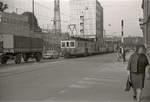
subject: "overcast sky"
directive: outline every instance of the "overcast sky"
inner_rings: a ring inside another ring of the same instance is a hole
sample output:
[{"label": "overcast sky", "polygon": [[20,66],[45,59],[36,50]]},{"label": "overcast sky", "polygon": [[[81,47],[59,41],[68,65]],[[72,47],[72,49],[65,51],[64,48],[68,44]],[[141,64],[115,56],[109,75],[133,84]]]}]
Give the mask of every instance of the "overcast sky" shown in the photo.
[{"label": "overcast sky", "polygon": [[[104,9],[104,26],[107,35],[120,35],[121,30],[121,19],[124,19],[125,21],[125,36],[142,36],[142,31],[140,30],[138,18],[142,17],[142,11],[141,6],[142,0],[99,0]],[[53,0],[35,0],[35,13],[38,19],[40,26],[46,28],[48,23],[48,27],[52,28],[53,12],[54,14],[53,9],[54,7]],[[32,0],[0,0],[5,2],[8,3],[9,7],[9,11],[16,11],[19,13],[21,13],[25,11],[31,11],[32,5]],[[60,0],[61,2],[61,9],[62,27],[63,31],[67,31],[67,26],[69,23],[69,5],[68,1],[70,0]],[[111,24],[111,26],[107,26],[110,24]],[[17,8],[19,9],[16,9]]]}]

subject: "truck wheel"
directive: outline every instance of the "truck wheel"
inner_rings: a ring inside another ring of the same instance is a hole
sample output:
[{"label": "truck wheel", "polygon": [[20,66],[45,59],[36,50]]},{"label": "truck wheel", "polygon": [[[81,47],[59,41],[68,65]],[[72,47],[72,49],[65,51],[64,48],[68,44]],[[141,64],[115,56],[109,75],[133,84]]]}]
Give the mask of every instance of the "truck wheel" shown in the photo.
[{"label": "truck wheel", "polygon": [[20,64],[21,62],[22,57],[21,54],[18,54],[17,56],[16,54],[15,61],[16,64]]},{"label": "truck wheel", "polygon": [[7,64],[8,58],[6,57],[2,57],[1,60],[1,64]]},{"label": "truck wheel", "polygon": [[39,62],[41,61],[42,57],[43,56],[39,53],[38,52],[35,56],[36,61]]},{"label": "truck wheel", "polygon": [[29,58],[25,53],[23,56],[23,60],[26,62],[28,62]]}]

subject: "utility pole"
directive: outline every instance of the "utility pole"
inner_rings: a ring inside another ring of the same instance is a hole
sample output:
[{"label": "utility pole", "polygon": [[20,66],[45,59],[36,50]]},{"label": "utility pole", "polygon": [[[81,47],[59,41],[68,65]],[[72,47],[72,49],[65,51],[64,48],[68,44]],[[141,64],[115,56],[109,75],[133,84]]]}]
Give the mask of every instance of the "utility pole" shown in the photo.
[{"label": "utility pole", "polygon": [[122,44],[124,44],[124,20],[122,20],[121,23],[121,29],[122,27],[121,34]]},{"label": "utility pole", "polygon": [[124,20],[121,20],[121,28],[122,28],[121,32],[122,44],[122,52],[123,62],[127,61],[126,60],[126,55],[124,43]]},{"label": "utility pole", "polygon": [[33,15],[32,18],[32,22],[33,32],[35,31],[34,22],[35,24],[34,19],[35,13],[34,8],[35,10],[34,0],[32,0],[32,11]]},{"label": "utility pole", "polygon": [[34,0],[32,0],[32,12],[34,15]]}]

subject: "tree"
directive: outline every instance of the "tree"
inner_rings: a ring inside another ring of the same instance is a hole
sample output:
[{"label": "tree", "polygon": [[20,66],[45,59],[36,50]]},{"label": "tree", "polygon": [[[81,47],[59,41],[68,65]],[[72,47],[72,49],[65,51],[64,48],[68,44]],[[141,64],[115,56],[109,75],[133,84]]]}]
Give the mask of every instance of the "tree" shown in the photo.
[{"label": "tree", "polygon": [[3,3],[4,2],[0,2],[0,11],[3,12],[7,9],[8,9],[8,5]]}]

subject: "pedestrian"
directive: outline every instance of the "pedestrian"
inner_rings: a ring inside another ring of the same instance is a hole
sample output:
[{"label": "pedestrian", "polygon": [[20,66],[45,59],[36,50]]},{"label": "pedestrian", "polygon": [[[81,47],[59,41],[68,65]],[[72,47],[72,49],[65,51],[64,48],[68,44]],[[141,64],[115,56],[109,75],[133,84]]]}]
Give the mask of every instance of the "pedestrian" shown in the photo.
[{"label": "pedestrian", "polygon": [[122,57],[122,53],[121,55],[122,51],[121,53],[121,47],[119,47],[117,51],[117,61],[121,61],[120,60]]},{"label": "pedestrian", "polygon": [[117,52],[117,61],[121,60],[119,59],[120,57],[120,51],[118,47]]},{"label": "pedestrian", "polygon": [[123,62],[126,62],[126,52],[124,47],[123,49],[123,53],[122,54],[123,58]]},{"label": "pedestrian", "polygon": [[146,66],[147,67],[149,67],[149,63],[146,55],[146,49],[144,45],[138,45],[136,48],[136,50],[134,54],[132,54],[129,60],[127,69],[128,71],[128,75],[130,78],[130,80],[132,85],[133,93],[134,91],[133,99],[137,101],[137,102],[141,102],[142,91],[144,87],[145,75]]}]

